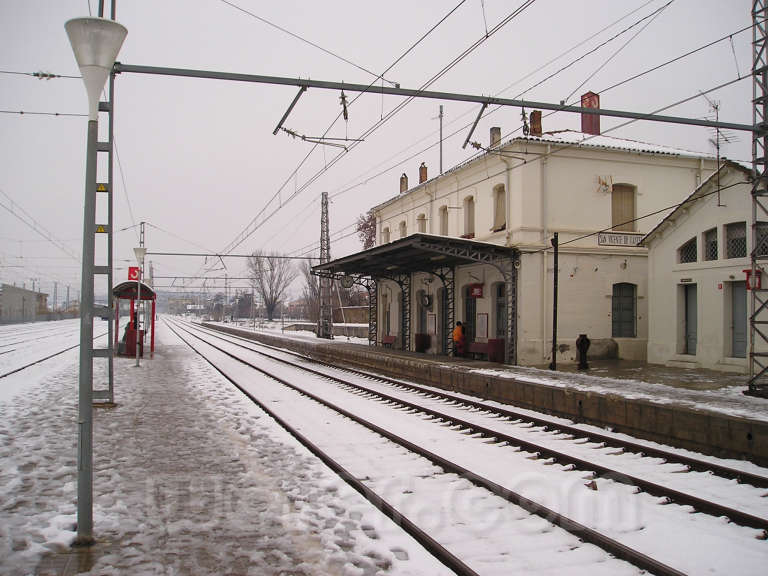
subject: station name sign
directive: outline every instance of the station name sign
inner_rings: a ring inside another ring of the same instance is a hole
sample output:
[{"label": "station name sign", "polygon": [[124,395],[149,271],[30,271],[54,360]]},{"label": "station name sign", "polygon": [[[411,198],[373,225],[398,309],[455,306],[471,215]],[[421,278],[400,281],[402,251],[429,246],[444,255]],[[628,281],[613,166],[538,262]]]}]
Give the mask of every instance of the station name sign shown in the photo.
[{"label": "station name sign", "polygon": [[643,234],[624,233],[616,232],[602,232],[598,234],[598,245],[603,246],[629,246],[633,247],[637,246],[644,236]]}]

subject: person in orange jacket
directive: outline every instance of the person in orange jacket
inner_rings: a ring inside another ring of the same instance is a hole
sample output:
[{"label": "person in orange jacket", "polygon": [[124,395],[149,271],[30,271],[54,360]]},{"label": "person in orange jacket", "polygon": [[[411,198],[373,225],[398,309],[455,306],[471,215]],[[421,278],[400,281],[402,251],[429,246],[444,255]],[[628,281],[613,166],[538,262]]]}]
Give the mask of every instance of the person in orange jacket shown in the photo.
[{"label": "person in orange jacket", "polygon": [[462,325],[461,321],[457,321],[454,329],[452,334],[453,338],[454,346],[454,354],[459,357],[464,355],[465,345],[465,340],[464,329]]}]

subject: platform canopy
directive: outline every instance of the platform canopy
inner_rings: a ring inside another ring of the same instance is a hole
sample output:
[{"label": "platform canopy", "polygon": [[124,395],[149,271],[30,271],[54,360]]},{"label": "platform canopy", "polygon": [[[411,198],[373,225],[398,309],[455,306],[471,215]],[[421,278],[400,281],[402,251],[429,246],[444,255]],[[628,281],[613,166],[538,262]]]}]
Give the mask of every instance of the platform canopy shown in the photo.
[{"label": "platform canopy", "polygon": [[[125,281],[114,287],[112,291],[113,297],[120,299],[124,299],[137,300],[137,281]],[[151,301],[156,299],[156,294],[154,290],[146,284],[142,282],[141,284],[141,300]]]},{"label": "platform canopy", "polygon": [[[456,268],[463,265],[482,264],[493,266],[501,272],[505,282],[505,302],[507,323],[505,351],[505,363],[516,363],[517,315],[517,269],[519,265],[520,254],[518,248],[467,239],[420,233],[416,233],[401,239],[312,267],[312,274],[341,280],[342,284],[347,280],[367,287],[369,296],[369,342],[378,342],[378,290],[376,284],[379,280],[391,280],[399,284],[403,304],[400,310],[400,326],[403,334],[411,335],[411,288],[413,273],[424,272],[432,274],[442,280],[446,304],[441,322],[442,349],[446,354],[452,345],[451,335],[456,311]],[[411,337],[401,338],[402,350],[410,350]]]},{"label": "platform canopy", "polygon": [[374,277],[391,277],[397,275],[475,263],[487,263],[498,267],[517,259],[517,249],[485,242],[427,234],[417,233],[398,240],[312,267],[314,273],[329,273],[333,275],[360,275]]}]

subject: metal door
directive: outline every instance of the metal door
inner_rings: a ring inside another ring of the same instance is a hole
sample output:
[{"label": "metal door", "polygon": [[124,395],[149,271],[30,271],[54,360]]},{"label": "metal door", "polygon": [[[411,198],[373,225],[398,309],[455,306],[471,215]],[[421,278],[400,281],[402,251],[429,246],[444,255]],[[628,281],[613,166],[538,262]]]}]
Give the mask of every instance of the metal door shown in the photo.
[{"label": "metal door", "polygon": [[732,282],[732,357],[746,358],[747,338],[747,300],[746,281]]},{"label": "metal door", "polygon": [[697,286],[694,284],[687,284],[685,288],[685,354],[696,355],[697,341]]},{"label": "metal door", "polygon": [[476,299],[470,296],[470,288],[465,288],[465,316],[464,320],[465,334],[465,341],[467,345],[475,340]]}]

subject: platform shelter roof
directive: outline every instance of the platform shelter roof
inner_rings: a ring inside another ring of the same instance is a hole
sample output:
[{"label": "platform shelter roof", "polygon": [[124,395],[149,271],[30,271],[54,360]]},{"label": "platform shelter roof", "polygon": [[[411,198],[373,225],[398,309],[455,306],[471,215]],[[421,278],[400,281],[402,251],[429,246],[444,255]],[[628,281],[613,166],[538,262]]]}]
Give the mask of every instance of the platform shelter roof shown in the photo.
[{"label": "platform shelter roof", "polygon": [[[120,299],[124,299],[137,300],[137,281],[125,281],[115,286],[112,291],[113,297]],[[156,292],[149,286],[142,282],[141,285],[141,300],[156,300]]]},{"label": "platform shelter roof", "polygon": [[516,248],[472,240],[418,233],[364,251],[314,266],[313,273],[337,275],[357,275],[373,277],[390,277],[398,275],[475,263],[487,263],[495,266],[502,260],[516,259],[518,252]]}]

